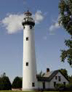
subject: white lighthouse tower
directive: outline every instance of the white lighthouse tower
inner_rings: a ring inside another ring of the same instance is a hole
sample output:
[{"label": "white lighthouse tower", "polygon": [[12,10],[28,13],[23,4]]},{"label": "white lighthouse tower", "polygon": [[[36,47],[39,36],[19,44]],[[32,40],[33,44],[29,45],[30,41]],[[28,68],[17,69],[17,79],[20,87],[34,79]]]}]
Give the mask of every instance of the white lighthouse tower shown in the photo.
[{"label": "white lighthouse tower", "polygon": [[23,29],[23,79],[22,90],[26,91],[26,90],[30,91],[28,90],[36,90],[37,88],[37,80],[36,76],[37,72],[36,68],[36,64],[35,49],[34,34],[34,27],[35,23],[32,17],[32,14],[28,11],[24,14],[25,16],[22,23],[24,31]]}]

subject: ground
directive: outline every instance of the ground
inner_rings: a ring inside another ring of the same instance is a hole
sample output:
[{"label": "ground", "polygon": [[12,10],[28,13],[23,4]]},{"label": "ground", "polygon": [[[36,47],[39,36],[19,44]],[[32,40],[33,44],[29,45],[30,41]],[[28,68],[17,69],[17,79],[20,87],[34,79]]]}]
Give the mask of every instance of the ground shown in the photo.
[{"label": "ground", "polygon": [[[11,90],[9,91],[8,90],[4,91],[4,90],[0,91],[0,92],[25,92],[25,91],[11,91]],[[43,92],[60,92],[60,91],[43,91]],[[72,92],[72,91],[61,91],[61,92]],[[30,91],[30,92],[34,92],[34,91]],[[29,91],[28,91],[29,92]],[[36,91],[35,91],[36,92]],[[37,91],[38,92],[38,91]],[[40,91],[39,92],[40,92]]]}]

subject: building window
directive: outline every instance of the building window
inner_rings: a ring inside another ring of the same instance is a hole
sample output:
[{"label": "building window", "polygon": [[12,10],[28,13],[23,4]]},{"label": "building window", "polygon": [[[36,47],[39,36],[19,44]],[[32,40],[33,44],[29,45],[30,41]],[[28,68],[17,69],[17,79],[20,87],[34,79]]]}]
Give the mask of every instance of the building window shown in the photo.
[{"label": "building window", "polygon": [[32,86],[33,87],[35,87],[35,83],[33,81]]},{"label": "building window", "polygon": [[28,64],[30,63],[26,62],[26,66],[30,65]]},{"label": "building window", "polygon": [[57,76],[59,77],[59,81],[61,81],[61,76]]},{"label": "building window", "polygon": [[54,88],[56,86],[56,82],[54,82]]},{"label": "building window", "polygon": [[32,26],[30,24],[30,29],[32,29]]},{"label": "building window", "polygon": [[57,76],[55,76],[56,81],[57,80]]},{"label": "building window", "polygon": [[64,85],[66,85],[66,82],[63,82]]},{"label": "building window", "polygon": [[30,40],[28,39],[30,38],[26,37],[26,41]]}]

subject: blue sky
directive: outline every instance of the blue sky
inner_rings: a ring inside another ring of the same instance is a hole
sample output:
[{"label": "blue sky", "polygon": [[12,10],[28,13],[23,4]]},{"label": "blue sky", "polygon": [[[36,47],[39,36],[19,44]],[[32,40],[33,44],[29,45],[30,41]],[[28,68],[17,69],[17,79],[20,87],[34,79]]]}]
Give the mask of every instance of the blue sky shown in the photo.
[{"label": "blue sky", "polygon": [[14,77],[15,79],[15,76],[22,76],[22,62],[23,44],[23,33],[21,25],[18,24],[22,18],[21,19],[21,15],[23,18],[23,13],[28,9],[32,12],[36,22],[37,22],[35,26],[35,39],[36,55],[37,67],[37,71],[40,72],[42,70],[44,73],[46,70],[46,68],[50,68],[51,71],[62,68],[66,68],[67,69],[69,74],[71,75],[72,73],[72,69],[67,62],[64,63],[60,62],[60,57],[61,49],[64,49],[68,48],[64,45],[64,40],[69,38],[69,36],[67,32],[60,26],[58,24],[59,11],[58,6],[59,0],[0,0],[0,76],[4,71],[9,76],[12,81]]}]

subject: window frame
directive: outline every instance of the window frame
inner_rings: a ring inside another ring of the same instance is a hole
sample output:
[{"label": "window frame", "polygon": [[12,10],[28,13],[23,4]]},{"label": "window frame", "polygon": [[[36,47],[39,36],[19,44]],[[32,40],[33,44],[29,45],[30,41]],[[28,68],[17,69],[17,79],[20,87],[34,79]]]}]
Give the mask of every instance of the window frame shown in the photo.
[{"label": "window frame", "polygon": [[56,81],[57,80],[57,76],[55,76]]},{"label": "window frame", "polygon": [[58,80],[61,81],[61,76],[58,76]]},{"label": "window frame", "polygon": [[32,83],[32,87],[35,87],[35,83],[33,81]]},{"label": "window frame", "polygon": [[32,29],[32,25],[30,25],[30,29]]},{"label": "window frame", "polygon": [[29,39],[29,37],[26,37],[26,41],[30,40]]},{"label": "window frame", "polygon": [[29,62],[26,62],[26,66],[29,66]]}]

